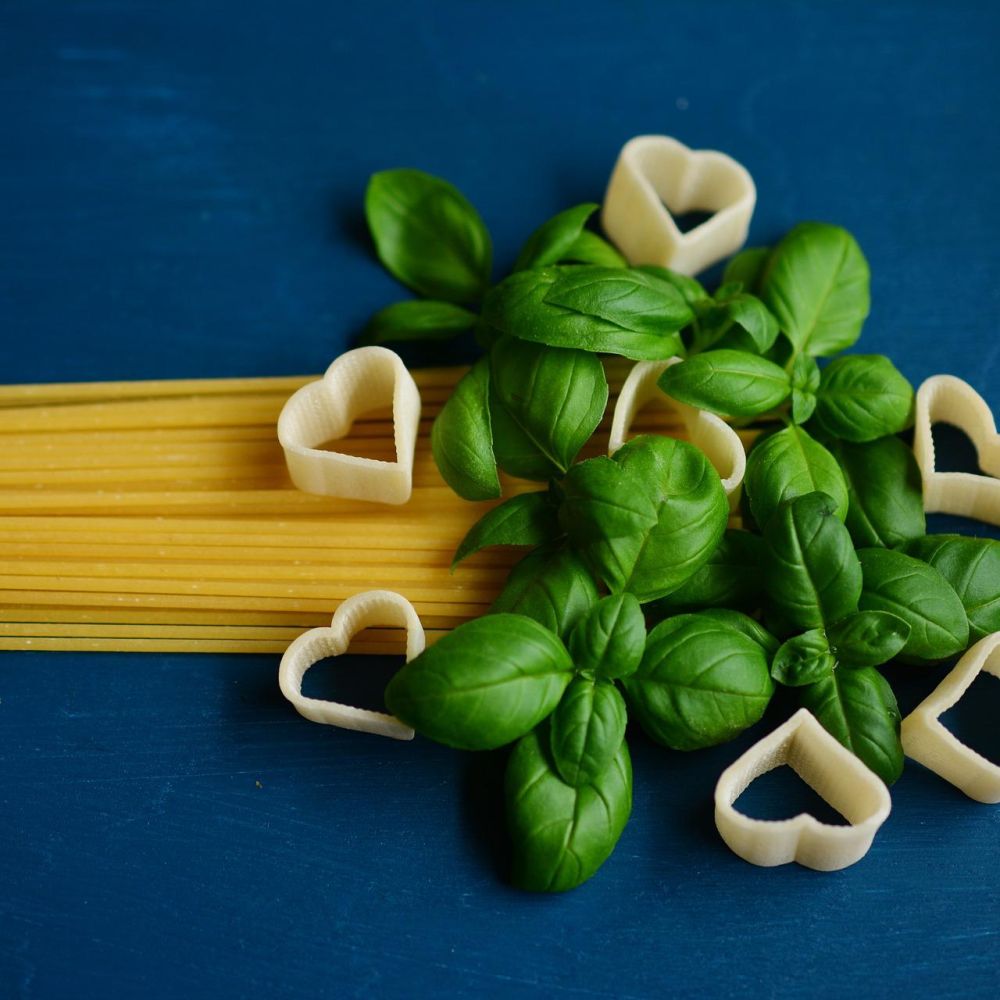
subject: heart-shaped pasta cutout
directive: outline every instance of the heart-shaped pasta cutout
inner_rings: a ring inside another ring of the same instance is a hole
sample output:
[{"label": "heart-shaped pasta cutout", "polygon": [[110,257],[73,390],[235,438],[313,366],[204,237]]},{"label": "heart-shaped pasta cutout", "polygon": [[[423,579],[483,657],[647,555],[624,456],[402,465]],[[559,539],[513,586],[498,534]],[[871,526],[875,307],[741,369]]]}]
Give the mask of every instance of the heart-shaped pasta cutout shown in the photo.
[{"label": "heart-shaped pasta cutout", "polygon": [[608,452],[611,456],[626,443],[633,421],[640,410],[654,400],[661,401],[675,411],[684,423],[688,439],[704,453],[719,474],[732,511],[737,508],[746,465],[746,453],[744,445],[735,430],[717,415],[692,407],[665,394],[657,385],[657,381],[664,370],[682,359],[675,357],[665,361],[646,361],[636,363],[629,373],[616,400],[609,439]]},{"label": "heart-shaped pasta cutout", "polygon": [[[854,864],[868,852],[877,831],[891,811],[891,799],[886,785],[858,758],[830,735],[807,709],[801,709],[783,724],[749,749],[722,773],[715,789],[715,817],[718,830],[729,848],[743,859],[760,866],[775,866],[793,862],[815,870],[832,871]],[[849,825],[828,825],[805,813],[783,820],[758,820],[737,811],[733,804],[757,777],[786,763],[830,805],[848,820]]]},{"label": "heart-shaped pasta cutout", "polygon": [[[913,450],[922,475],[925,510],[963,516],[1000,526],[1000,459],[1000,440],[993,415],[988,404],[967,382],[950,375],[935,375],[924,381],[916,394]],[[937,471],[932,428],[937,422],[953,425],[966,434],[975,447],[980,467],[986,474]]]},{"label": "heart-shaped pasta cutout", "polygon": [[341,655],[346,652],[354,635],[367,628],[375,626],[404,628],[406,632],[406,658],[408,662],[420,654],[425,646],[425,636],[421,622],[410,602],[396,592],[377,590],[355,594],[341,603],[333,617],[330,626],[311,629],[294,640],[283,655],[279,668],[279,685],[283,694],[303,717],[318,723],[372,733],[400,740],[412,740],[415,731],[387,713],[354,707],[332,701],[308,697],[302,694],[302,683],[305,673],[320,660]]},{"label": "heart-shaped pasta cutout", "polygon": [[980,802],[991,804],[1000,802],[1000,767],[964,744],[940,722],[940,717],[959,702],[979,674],[984,672],[1000,678],[1000,632],[985,637],[969,649],[939,685],[902,723],[901,736],[904,753],[960,789],[968,796]]},{"label": "heart-shaped pasta cutout", "polygon": [[[686,275],[695,275],[737,251],[744,244],[756,200],[755,184],[746,169],[731,157],[716,151],[691,149],[675,139],[664,136],[639,136],[628,141],[620,152],[607,189],[602,216],[603,229],[632,265],[651,264],[667,267]],[[686,232],[682,232],[673,217],[694,211],[713,212],[710,218]]]},{"label": "heart-shaped pasta cutout", "polygon": [[[413,461],[421,407],[419,390],[399,356],[384,347],[368,346],[346,352],[334,360],[320,380],[307,384],[293,394],[282,409],[278,422],[278,435],[292,482],[300,489],[310,493],[394,504],[404,504],[411,496]],[[319,445],[348,435],[357,415],[391,404],[396,459],[390,462],[321,449]]]}]

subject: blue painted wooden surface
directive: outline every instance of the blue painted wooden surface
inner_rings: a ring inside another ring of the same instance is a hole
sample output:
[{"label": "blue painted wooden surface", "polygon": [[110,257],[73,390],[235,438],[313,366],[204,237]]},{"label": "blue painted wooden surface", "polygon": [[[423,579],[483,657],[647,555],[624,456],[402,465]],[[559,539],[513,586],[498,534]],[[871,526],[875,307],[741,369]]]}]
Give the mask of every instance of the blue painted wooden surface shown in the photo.
[{"label": "blue painted wooden surface", "polygon": [[[322,369],[368,316],[401,293],[371,260],[359,227],[361,190],[372,169],[409,164],[448,176],[481,208],[504,266],[532,226],[565,205],[600,197],[619,145],[634,133],[659,132],[730,152],[750,168],[760,192],[751,238],[766,242],[803,217],[836,220],[856,233],[873,267],[873,312],[860,348],[891,354],[914,382],[938,370],[962,375],[999,406],[1000,206],[996,184],[999,15],[995,3],[864,3],[388,3],[2,0],[0,17],[0,380],[15,381],[292,373]],[[716,775],[750,739],[695,755],[668,754],[634,733],[635,811],[616,853],[593,882],[563,898],[527,897],[504,886],[494,757],[459,755],[421,740],[408,746],[305,724],[279,698],[275,657],[2,654],[0,658],[0,995],[15,997],[201,996],[681,996],[995,995],[1000,985],[1000,813],[971,802],[914,764],[894,789],[894,812],[865,861],[839,874],[754,869],[730,855],[714,834],[709,798]],[[996,753],[997,692],[985,689],[970,724]],[[940,672],[896,673],[904,709],[924,695]],[[755,794],[760,814],[781,815],[780,783]]]}]

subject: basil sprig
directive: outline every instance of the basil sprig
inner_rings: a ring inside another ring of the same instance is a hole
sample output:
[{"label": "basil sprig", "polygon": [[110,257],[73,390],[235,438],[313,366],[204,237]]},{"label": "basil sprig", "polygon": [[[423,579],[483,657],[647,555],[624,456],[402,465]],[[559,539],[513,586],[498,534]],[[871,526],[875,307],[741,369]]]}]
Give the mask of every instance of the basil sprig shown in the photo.
[{"label": "basil sprig", "polygon": [[[625,734],[629,709],[655,741],[685,752],[725,742],[758,721],[771,701],[775,682],[887,783],[897,780],[903,764],[897,700],[878,668],[886,663],[939,662],[1000,627],[1000,542],[951,535],[927,536],[919,470],[900,433],[912,421],[913,389],[888,358],[866,353],[824,360],[856,343],[869,308],[869,268],[853,236],[825,222],[798,225],[773,247],[748,248],[728,262],[721,287],[710,293],[698,280],[653,265],[631,266],[588,225],[598,206],[576,205],[547,220],[525,242],[511,275],[490,287],[490,240],[473,208],[451,185],[415,171],[389,171],[372,179],[366,206],[376,248],[389,270],[426,300],[398,303],[376,314],[367,332],[370,342],[448,337],[471,328],[486,353],[459,382],[434,423],[431,450],[444,479],[466,500],[500,499],[499,471],[547,485],[499,503],[474,523],[455,554],[454,565],[488,546],[526,546],[531,550],[515,565],[488,615],[455,628],[400,671],[385,692],[388,708],[427,737],[467,750],[507,747],[506,799],[516,884],[539,892],[568,890],[592,876],[612,852],[632,809],[632,774]],[[666,369],[658,385],[673,399],[732,418],[756,434],[743,487],[747,531],[727,527],[729,506],[717,473],[694,445],[667,437],[639,436],[609,458],[579,458],[605,416],[609,389],[600,353],[640,360],[683,359]]]}]

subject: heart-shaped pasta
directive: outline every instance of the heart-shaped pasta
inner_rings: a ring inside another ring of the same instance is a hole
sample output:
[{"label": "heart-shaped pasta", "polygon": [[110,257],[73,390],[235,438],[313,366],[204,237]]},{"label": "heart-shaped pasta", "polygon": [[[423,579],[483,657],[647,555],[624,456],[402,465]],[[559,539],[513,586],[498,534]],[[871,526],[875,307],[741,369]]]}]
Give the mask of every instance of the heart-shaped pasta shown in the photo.
[{"label": "heart-shaped pasta", "polygon": [[[965,516],[1000,526],[1000,478],[1000,437],[997,433],[994,417],[987,403],[967,382],[950,375],[935,375],[924,381],[916,394],[913,450],[922,474],[925,510]],[[980,466],[986,474],[937,471],[932,429],[934,423],[945,423],[955,426],[967,435],[975,447]]]},{"label": "heart-shaped pasta", "polygon": [[[689,275],[697,274],[738,250],[745,242],[757,195],[752,178],[743,166],[722,152],[692,149],[667,136],[639,136],[627,142],[621,151],[606,192],[601,221],[606,232],[632,265],[655,264]],[[710,218],[684,233],[673,218],[692,211],[713,212]]]},{"label": "heart-shaped pasta", "polygon": [[[830,735],[807,709],[800,709],[789,720],[751,747],[720,776],[715,792],[715,815],[717,828],[727,845],[742,858],[759,866],[776,866],[794,861],[815,870],[832,871],[854,864],[866,854],[878,829],[890,813],[891,802],[887,786],[857,757]],[[849,825],[828,825],[805,813],[789,819],[774,821],[755,819],[737,811],[732,804],[757,777],[786,763],[814,790],[849,821]]]},{"label": "heart-shaped pasta", "polygon": [[614,408],[608,448],[609,455],[613,454],[626,443],[631,426],[638,412],[646,405],[654,400],[661,400],[679,415],[685,426],[689,441],[704,453],[719,474],[732,510],[737,508],[746,465],[746,453],[743,443],[733,428],[716,415],[690,406],[664,394],[657,384],[658,378],[667,367],[682,360],[676,357],[665,361],[646,361],[635,364],[623,384]]},{"label": "heart-shaped pasta", "polygon": [[[322,379],[299,388],[289,399],[279,415],[278,434],[292,481],[299,489],[310,493],[394,504],[404,504],[411,496],[413,460],[421,407],[419,389],[400,358],[392,351],[375,345],[348,351],[332,362]],[[358,414],[391,404],[396,460],[389,462],[320,449],[320,445],[348,434]]]},{"label": "heart-shaped pasta", "polygon": [[961,699],[979,674],[984,672],[1000,678],[1000,633],[994,633],[982,639],[968,650],[944,679],[918,707],[902,721],[901,738],[905,754],[933,771],[977,801],[991,804],[1000,802],[1000,767],[964,744],[940,722],[940,717]]},{"label": "heart-shaped pasta", "polygon": [[410,602],[394,591],[377,590],[359,593],[345,600],[337,609],[330,626],[311,629],[294,640],[283,655],[279,668],[279,685],[283,694],[303,717],[318,723],[377,734],[400,740],[413,739],[414,731],[390,714],[350,706],[327,700],[311,698],[302,694],[302,681],[305,674],[314,664],[323,659],[340,655],[346,652],[353,636],[366,628],[376,626],[400,627],[406,630],[406,658],[408,662],[420,654],[425,647],[425,637],[422,625]]}]

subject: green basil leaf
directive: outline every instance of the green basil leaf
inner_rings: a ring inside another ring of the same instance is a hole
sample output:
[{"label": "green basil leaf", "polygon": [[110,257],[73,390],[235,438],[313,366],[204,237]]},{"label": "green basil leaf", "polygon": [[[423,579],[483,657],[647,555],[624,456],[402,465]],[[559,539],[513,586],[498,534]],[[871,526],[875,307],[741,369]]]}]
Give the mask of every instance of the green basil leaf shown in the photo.
[{"label": "green basil leaf", "polygon": [[775,248],[761,277],[760,295],[797,351],[815,356],[828,356],[850,347],[858,338],[870,307],[868,264],[853,236],[841,227],[808,221],[793,228]]},{"label": "green basil leaf", "polygon": [[511,571],[501,593],[490,609],[492,613],[514,613],[530,617],[561,637],[567,638],[577,623],[598,601],[597,588],[586,566],[580,558],[570,550],[562,547],[547,547],[528,554]]},{"label": "green basil leaf", "polygon": [[794,358],[791,373],[792,386],[811,394],[816,393],[822,380],[822,374],[815,360],[807,355],[799,355]]},{"label": "green basil leaf", "polygon": [[566,782],[576,787],[598,781],[616,755],[624,740],[627,721],[627,711],[623,698],[612,682],[577,675],[571,682],[550,719],[550,746],[552,758],[560,777]]},{"label": "green basil leaf", "polygon": [[543,482],[562,475],[562,469],[551,459],[527,433],[497,398],[495,387],[491,387],[489,397],[493,444],[493,452],[498,466],[510,475],[529,480]]},{"label": "green basil leaf", "polygon": [[735,350],[713,350],[696,355],[666,369],[658,379],[658,385],[667,395],[696,407],[731,416],[750,417],[759,415],[775,408],[788,397],[791,387],[787,373],[780,367],[758,356]]},{"label": "green basil leaf", "polygon": [[881,611],[863,611],[850,616],[827,628],[827,639],[831,649],[838,662],[849,667],[881,666],[903,650],[912,628],[906,621],[896,615]]},{"label": "green basil leaf", "polygon": [[559,519],[571,542],[613,592],[628,591],[644,602],[661,597],[677,588],[706,562],[721,540],[728,518],[728,504],[718,475],[702,452],[688,443],[665,437],[641,436],[627,443],[611,459],[600,457],[573,466],[563,483],[564,496]]},{"label": "green basil leaf", "polygon": [[815,492],[784,502],[763,530],[768,553],[764,565],[764,585],[771,605],[784,620],[800,629],[821,628],[857,611],[862,587],[862,570],[847,529],[836,517],[835,502],[826,494]]},{"label": "green basil leaf", "polygon": [[700,618],[717,622],[743,634],[758,644],[771,659],[781,645],[776,637],[753,618],[742,612],[724,608],[709,608],[699,612]]},{"label": "green basil leaf", "polygon": [[771,247],[751,247],[743,250],[730,259],[725,268],[722,279],[724,284],[738,283],[748,292],[755,293],[771,252]]},{"label": "green basil leaf", "polygon": [[822,371],[815,414],[815,422],[828,435],[859,443],[868,442],[904,430],[912,421],[914,393],[911,385],[886,357],[878,355],[850,355],[835,359]]},{"label": "green basil leaf", "polygon": [[891,688],[878,671],[870,667],[848,670],[836,670],[828,677],[801,689],[801,702],[836,739],[859,758],[888,785],[894,783],[903,771],[903,755],[900,739],[900,714]]},{"label": "green basil leaf", "polygon": [[623,681],[629,699],[645,731],[654,739],[676,750],[694,750],[728,741],[759,720],[771,699],[773,687],[764,650],[759,644],[738,631],[700,614],[678,616],[659,623],[649,634],[644,655],[638,671]]},{"label": "green basil leaf", "polygon": [[489,511],[471,527],[456,550],[452,563],[452,569],[469,556],[489,546],[504,545],[518,545],[537,546],[558,536],[559,532],[557,513],[547,492],[531,492],[515,496]]},{"label": "green basil leaf", "polygon": [[734,349],[762,355],[771,348],[778,336],[777,321],[760,299],[753,295],[723,288],[716,293],[718,304],[712,309],[706,310],[699,320],[699,335],[696,341],[701,348],[712,346],[718,349]]},{"label": "green basil leaf", "polygon": [[799,687],[814,683],[828,677],[836,667],[836,661],[830,650],[824,629],[818,628],[807,631],[784,642],[775,655],[771,665],[771,676],[778,682],[786,686]]},{"label": "green basil leaf", "polygon": [[638,601],[631,593],[611,594],[599,601],[577,624],[570,636],[568,645],[572,659],[578,670],[592,672],[599,676],[611,679],[627,676],[636,670],[643,652],[646,635],[644,616]]},{"label": "green basil leaf", "polygon": [[489,287],[492,259],[492,248],[489,234],[475,209],[454,186],[440,179],[414,169],[397,169],[376,173],[371,177],[365,196],[365,212],[379,259],[394,276],[419,293],[429,298],[458,302],[479,301]]},{"label": "green basil leaf", "polygon": [[554,710],[572,677],[572,661],[559,638],[533,619],[517,614],[497,614],[471,620],[450,631],[394,675],[384,694],[389,711],[421,734],[443,744],[466,750],[494,749],[516,740],[531,730]]},{"label": "green basil leaf", "polygon": [[816,394],[821,378],[819,369],[814,359],[806,355],[797,355],[794,360],[791,374],[792,388],[792,418],[794,423],[802,424],[809,420],[815,410],[817,402]]},{"label": "green basil leaf", "polygon": [[685,303],[692,308],[700,304],[712,304],[712,298],[697,279],[656,265],[640,265],[633,269],[655,280],[673,287],[681,296]]},{"label": "green basil leaf", "polygon": [[564,782],[555,770],[542,732],[535,731],[519,741],[508,761],[505,782],[507,817],[513,848],[512,881],[521,888],[534,891],[560,892],[574,888],[589,879],[610,856],[629,818],[632,802],[632,770],[627,744],[623,741],[611,763],[595,782],[577,788]]},{"label": "green basil leaf", "polygon": [[569,309],[582,314],[606,320],[628,330],[658,336],[665,327],[678,330],[693,318],[691,311],[674,282],[639,270],[586,266],[564,269],[546,293],[544,301],[549,304]]},{"label": "green basil leaf", "polygon": [[431,434],[432,456],[445,482],[460,496],[468,500],[483,500],[499,498],[501,491],[493,450],[489,398],[489,359],[481,358],[458,382],[453,393],[434,421]]},{"label": "green basil leaf", "polygon": [[896,551],[879,548],[870,548],[857,551],[863,570],[864,586],[859,604],[861,611],[886,611],[901,618],[910,625],[911,633],[902,651],[906,657],[922,661],[937,661],[963,651],[969,641],[969,628],[965,610],[957,594],[938,570],[915,558]]},{"label": "green basil leaf", "polygon": [[424,340],[445,340],[472,328],[477,322],[477,315],[453,303],[424,300],[409,300],[396,303],[377,312],[370,320],[361,339],[363,344],[378,344]]},{"label": "green basil leaf", "polygon": [[939,572],[956,592],[965,609],[969,624],[969,643],[973,643],[994,632],[1000,631],[1000,543],[992,539],[943,534],[926,536],[909,542],[902,548],[904,552],[927,563]]},{"label": "green basil leaf", "polygon": [[816,396],[810,392],[793,387],[791,398],[791,415],[794,423],[800,425],[809,420],[815,411],[816,403]]},{"label": "green basil leaf", "polygon": [[[588,314],[547,301],[547,295],[564,273],[593,270],[585,267],[535,269],[515,273],[496,286],[483,303],[483,317],[490,326],[523,340],[558,347],[580,349],[596,353],[618,354],[631,359],[667,359],[684,350],[678,329],[690,319],[690,311],[676,291],[674,295],[680,306],[675,310],[682,318],[657,325],[647,316],[643,320],[653,328],[645,330],[630,329],[598,315]],[[629,270],[632,285],[662,286],[652,278]],[[603,272],[621,274],[621,269],[596,269]],[[581,305],[584,296],[580,294],[573,298]],[[670,294],[661,290],[661,298],[667,299]]]},{"label": "green basil leaf", "polygon": [[908,540],[922,536],[926,529],[922,490],[922,478],[911,448],[897,437],[890,436],[864,444],[853,444],[837,440],[829,441],[829,448],[839,464],[847,485],[849,501],[846,523],[857,547],[894,547]]},{"label": "green basil leaf", "polygon": [[760,570],[763,562],[764,546],[761,537],[744,530],[727,529],[721,541],[711,556],[686,582],[667,596],[656,602],[656,612],[670,612],[715,607],[738,608],[745,607],[754,608],[760,605]]},{"label": "green basil leaf", "polygon": [[514,264],[513,271],[517,271],[554,264],[562,259],[583,231],[587,221],[599,207],[597,203],[586,203],[566,209],[544,223],[531,234],[521,250]]},{"label": "green basil leaf", "polygon": [[491,380],[496,399],[524,434],[559,471],[567,470],[580,449],[591,436],[603,417],[608,397],[608,385],[603,366],[597,357],[584,351],[549,348],[505,337],[497,343],[491,353]]},{"label": "green basil leaf", "polygon": [[758,525],[763,527],[782,502],[803,494],[820,491],[833,498],[836,503],[837,516],[842,520],[846,517],[848,506],[847,486],[836,460],[825,447],[816,441],[801,427],[791,426],[772,434],[758,439],[748,455],[744,489],[751,512]]},{"label": "green basil leaf", "polygon": [[628,266],[627,260],[613,245],[594,232],[584,229],[579,234],[573,242],[560,257],[560,261],[595,265],[603,267],[611,267],[624,268]]}]

